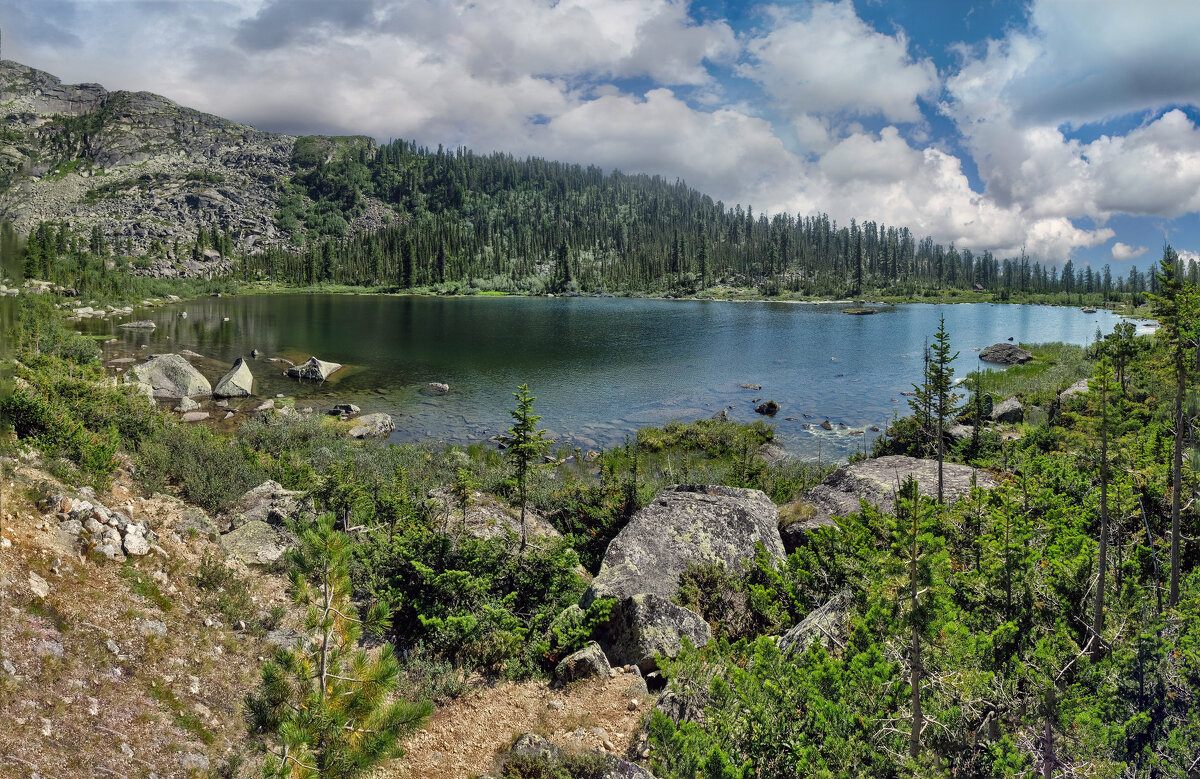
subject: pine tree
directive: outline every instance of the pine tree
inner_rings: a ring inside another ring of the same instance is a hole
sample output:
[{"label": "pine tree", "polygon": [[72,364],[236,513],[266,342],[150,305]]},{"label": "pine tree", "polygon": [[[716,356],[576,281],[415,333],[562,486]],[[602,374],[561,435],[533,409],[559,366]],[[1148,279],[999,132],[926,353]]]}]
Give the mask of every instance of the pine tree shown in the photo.
[{"label": "pine tree", "polygon": [[251,730],[273,737],[277,746],[269,749],[262,776],[277,779],[316,777],[339,779],[363,775],[380,761],[399,754],[398,739],[416,728],[431,712],[429,703],[391,702],[387,700],[400,679],[400,667],[390,644],[385,644],[374,659],[356,645],[364,629],[380,633],[391,625],[385,605],[376,602],[361,618],[352,602],[349,569],[350,547],[348,536],[335,530],[335,518],[329,513],[305,528],[293,523],[298,545],[287,555],[294,601],[308,609],[304,624],[305,639],[296,648],[282,650],[262,667],[260,689],[246,698]]},{"label": "pine tree", "polygon": [[545,438],[546,430],[535,428],[541,416],[533,414],[533,402],[537,399],[530,395],[527,384],[522,384],[513,395],[517,400],[517,408],[509,412],[513,419],[513,425],[506,435],[501,435],[501,441],[507,448],[508,458],[513,464],[521,508],[521,549],[527,546],[527,529],[526,522],[528,481],[532,470],[549,449],[550,441]]}]

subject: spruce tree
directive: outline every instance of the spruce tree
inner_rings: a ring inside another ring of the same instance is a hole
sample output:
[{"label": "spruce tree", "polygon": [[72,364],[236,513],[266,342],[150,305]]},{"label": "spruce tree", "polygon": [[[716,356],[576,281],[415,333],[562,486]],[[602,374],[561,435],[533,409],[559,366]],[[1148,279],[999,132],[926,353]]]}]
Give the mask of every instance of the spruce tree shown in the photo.
[{"label": "spruce tree", "polygon": [[536,428],[536,424],[541,417],[533,413],[533,402],[537,399],[530,395],[527,384],[521,384],[513,395],[517,400],[517,408],[510,411],[514,423],[506,435],[501,436],[502,443],[507,447],[508,457],[513,466],[521,508],[521,549],[527,546],[527,496],[529,476],[539,460],[545,455],[551,442],[545,438],[546,430]]}]

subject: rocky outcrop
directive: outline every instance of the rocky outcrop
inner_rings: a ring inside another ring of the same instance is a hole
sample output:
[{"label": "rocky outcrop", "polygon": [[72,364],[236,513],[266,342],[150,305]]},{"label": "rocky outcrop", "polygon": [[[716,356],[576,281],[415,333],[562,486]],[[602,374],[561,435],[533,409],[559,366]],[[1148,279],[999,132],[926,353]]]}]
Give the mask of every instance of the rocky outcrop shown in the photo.
[{"label": "rocky outcrop", "polygon": [[782,652],[802,653],[815,643],[822,642],[827,650],[832,651],[837,648],[842,648],[847,632],[849,616],[854,601],[849,591],[842,590],[820,607],[812,611],[799,623],[778,639],[778,646]]},{"label": "rocky outcrop", "polygon": [[1024,408],[1020,401],[1015,397],[1011,397],[994,406],[992,411],[990,417],[994,422],[1013,424],[1021,422],[1024,416]]},{"label": "rocky outcrop", "polygon": [[[289,179],[294,138],[268,133],[178,105],[162,97],[144,92],[110,92],[95,84],[65,85],[52,75],[8,60],[0,63],[0,102],[5,103],[7,139],[0,153],[0,180],[14,182],[0,198],[0,209],[23,234],[39,222],[70,219],[74,228],[85,235],[94,225],[143,260],[136,272],[162,276],[198,276],[229,271],[233,257],[174,250],[175,243],[192,241],[199,227],[219,223],[232,226],[238,252],[292,245],[291,234],[277,229],[273,215],[279,208],[280,185]],[[66,117],[88,117],[88,131],[79,135],[62,120]],[[73,157],[53,170],[65,147]]]},{"label": "rocky outcrop", "polygon": [[985,348],[979,354],[979,359],[983,361],[1006,366],[1021,364],[1025,363],[1033,359],[1033,354],[1011,343],[1001,342]]},{"label": "rocky outcrop", "polygon": [[312,498],[302,491],[287,490],[275,481],[267,481],[246,492],[233,508],[217,517],[215,523],[222,532],[236,529],[250,522],[256,521],[282,527],[290,520],[315,516],[314,504]]},{"label": "rocky outcrop", "polygon": [[770,556],[780,559],[785,555],[777,527],[778,511],[762,491],[718,486],[677,486],[666,489],[632,518],[608,547],[599,572],[580,601],[584,608],[600,597],[618,600],[598,640],[612,663],[637,665],[644,671],[655,669],[654,653],[675,656],[685,636],[698,645],[708,642],[709,628],[702,618],[672,602],[677,594],[680,576],[691,563],[720,563],[730,570],[739,570],[755,553],[756,544],[762,544]]},{"label": "rocky outcrop", "polygon": [[[937,461],[894,455],[862,461],[840,468],[805,494],[804,501],[813,507],[814,511],[811,521],[827,521],[833,517],[859,512],[862,500],[887,512],[893,509],[897,488],[911,476],[917,479],[920,494],[930,497],[937,497]],[[977,486],[988,490],[999,484],[988,472],[957,464],[945,463],[943,467],[944,485],[943,492],[947,502],[952,503],[970,494],[972,474],[974,473]]]},{"label": "rocky outcrop", "polygon": [[150,385],[153,390],[154,397],[174,399],[212,395],[212,387],[207,379],[181,356],[177,354],[152,355],[147,361],[133,367],[130,373],[137,381]]},{"label": "rocky outcrop", "polygon": [[295,540],[288,531],[258,520],[253,520],[220,537],[221,546],[231,555],[242,561],[245,565],[256,565],[265,566],[276,562],[294,544]]},{"label": "rocky outcrop", "polygon": [[253,376],[245,359],[240,357],[235,362],[229,372],[219,380],[213,391],[213,395],[218,398],[241,397],[249,397],[253,391]]},{"label": "rocky outcrop", "polygon": [[77,546],[79,553],[89,552],[97,557],[117,562],[125,561],[127,555],[138,557],[150,554],[158,540],[156,533],[143,521],[133,522],[128,511],[113,510],[92,499],[75,498],[62,493],[54,493],[40,500],[40,508],[45,512],[55,514],[60,535],[69,542]]},{"label": "rocky outcrop", "polygon": [[323,361],[313,356],[303,363],[292,367],[287,370],[287,376],[297,379],[312,381],[324,381],[343,366],[338,363]]},{"label": "rocky outcrop", "polygon": [[130,329],[155,329],[156,325],[153,321],[147,320],[141,320],[120,324],[118,327]]},{"label": "rocky outcrop", "polygon": [[354,421],[356,425],[347,432],[351,437],[360,439],[367,438],[388,438],[395,429],[395,425],[391,416],[385,413],[379,412],[358,417]]}]

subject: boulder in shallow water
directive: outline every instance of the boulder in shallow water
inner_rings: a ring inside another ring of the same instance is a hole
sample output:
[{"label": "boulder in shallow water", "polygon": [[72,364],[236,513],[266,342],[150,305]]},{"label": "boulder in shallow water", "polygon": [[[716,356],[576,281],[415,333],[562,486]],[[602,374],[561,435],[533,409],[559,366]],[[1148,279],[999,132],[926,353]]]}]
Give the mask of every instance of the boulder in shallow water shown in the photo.
[{"label": "boulder in shallow water", "polygon": [[215,397],[246,397],[252,395],[253,385],[253,376],[245,359],[239,357],[225,376],[221,378],[213,392]]},{"label": "boulder in shallow water", "polygon": [[289,377],[305,380],[318,381],[324,381],[335,372],[342,368],[341,364],[319,360],[315,356],[299,365],[291,366],[286,372]]},{"label": "boulder in shallow water", "polygon": [[212,395],[212,387],[207,379],[181,356],[177,354],[163,354],[153,356],[144,362],[135,366],[131,370],[137,380],[150,385],[156,398],[180,398]]}]

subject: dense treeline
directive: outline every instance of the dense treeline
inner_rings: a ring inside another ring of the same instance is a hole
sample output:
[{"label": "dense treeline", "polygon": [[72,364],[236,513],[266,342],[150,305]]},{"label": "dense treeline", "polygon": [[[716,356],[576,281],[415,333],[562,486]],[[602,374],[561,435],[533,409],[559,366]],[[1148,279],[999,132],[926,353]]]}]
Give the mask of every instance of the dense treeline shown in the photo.
[{"label": "dense treeline", "polygon": [[[1002,258],[916,237],[907,227],[854,220],[843,226],[825,215],[765,214],[739,204],[731,208],[677,181],[504,154],[478,155],[466,149],[433,151],[402,140],[376,147],[367,138],[299,138],[293,157],[294,176],[280,195],[276,226],[296,239],[299,250],[272,249],[251,255],[238,252],[242,235],[238,226],[216,222],[198,230],[193,241],[151,246],[145,255],[136,257],[129,239],[108,236],[97,227],[79,234],[67,222],[44,223],[31,230],[24,258],[25,275],[84,287],[98,295],[118,296],[130,286],[127,272],[149,269],[153,257],[201,258],[207,250],[232,261],[237,278],[298,285],[333,284],[460,293],[495,291],[523,293],[628,292],[695,294],[719,285],[747,289],[763,295],[919,297],[973,289],[1004,299],[1141,303],[1157,290],[1156,274],[1133,267],[1115,277],[1110,267],[1053,266],[1025,256]],[[1183,270],[1192,284],[1200,283],[1200,264],[1191,259]]]},{"label": "dense treeline", "polygon": [[[763,294],[857,295],[878,292],[906,295],[929,289],[982,289],[999,293],[1058,293],[1107,300],[1155,291],[1154,275],[1131,268],[1124,277],[1114,277],[1110,268],[1053,267],[1025,257],[1003,259],[918,238],[907,227],[863,221],[840,226],[828,217],[757,213],[738,204],[731,208],[676,181],[529,158],[521,161],[507,154],[478,155],[466,149],[433,151],[399,140],[375,149],[361,139],[303,138],[296,144],[294,186],[277,218],[282,229],[306,228],[309,242],[300,254],[275,251],[246,259],[240,271],[247,277],[303,284],[326,282],[406,288],[451,285],[457,290],[695,292],[716,283],[758,288]],[[381,230],[344,241],[350,223],[367,209],[371,197],[394,209],[390,224]],[[1194,282],[1200,270],[1193,261],[1188,271]]]}]

